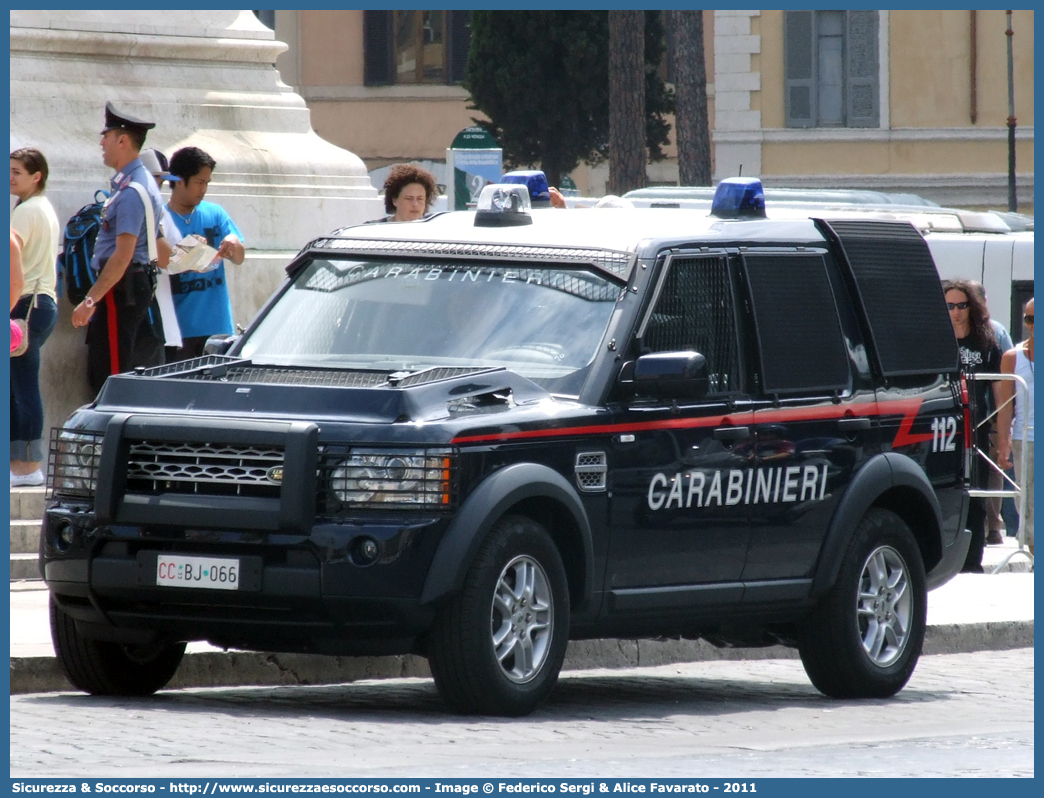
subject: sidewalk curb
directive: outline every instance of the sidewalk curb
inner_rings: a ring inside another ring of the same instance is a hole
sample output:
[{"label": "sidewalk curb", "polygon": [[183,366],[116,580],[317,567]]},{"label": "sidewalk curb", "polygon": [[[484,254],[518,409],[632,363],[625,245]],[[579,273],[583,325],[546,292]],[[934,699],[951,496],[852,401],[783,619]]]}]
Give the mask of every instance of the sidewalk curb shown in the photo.
[{"label": "sidewalk curb", "polygon": [[[351,657],[230,651],[226,652],[193,652],[186,655],[168,689],[188,688],[335,684],[364,680],[411,677],[428,678],[430,673],[425,659],[419,656]],[[722,660],[793,659],[798,657],[795,649],[779,646],[760,648],[717,648],[705,641],[603,640],[571,641],[563,670],[602,668],[618,669],[679,663]],[[1034,644],[1034,620],[928,626],[922,654],[929,655],[1032,648]],[[10,694],[19,694],[73,691],[53,657],[11,658]]]}]

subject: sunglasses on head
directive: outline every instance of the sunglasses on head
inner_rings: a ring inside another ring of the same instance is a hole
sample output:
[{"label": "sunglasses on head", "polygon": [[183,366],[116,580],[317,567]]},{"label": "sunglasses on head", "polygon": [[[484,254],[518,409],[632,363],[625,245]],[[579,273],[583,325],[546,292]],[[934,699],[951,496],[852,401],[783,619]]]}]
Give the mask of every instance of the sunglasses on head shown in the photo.
[{"label": "sunglasses on head", "polygon": [[1024,322],[1027,324],[1034,325],[1034,314],[1025,314],[1023,317]]},{"label": "sunglasses on head", "polygon": [[968,309],[971,302],[965,301],[956,303],[948,302],[946,303],[947,309],[951,311],[955,309],[964,310]]}]

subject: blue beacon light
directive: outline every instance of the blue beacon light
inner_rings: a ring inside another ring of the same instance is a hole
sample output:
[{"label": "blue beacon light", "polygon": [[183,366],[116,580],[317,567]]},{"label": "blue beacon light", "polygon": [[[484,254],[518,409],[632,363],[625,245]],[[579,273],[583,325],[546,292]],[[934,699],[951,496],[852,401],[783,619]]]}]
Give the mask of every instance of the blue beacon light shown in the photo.
[{"label": "blue beacon light", "polygon": [[711,215],[720,218],[762,218],[766,217],[764,193],[760,179],[756,178],[733,177],[724,179],[718,185],[712,203]]},{"label": "blue beacon light", "polygon": [[518,170],[505,173],[500,180],[500,184],[518,184],[525,185],[529,192],[532,208],[551,207],[549,188],[545,173],[540,170]]}]

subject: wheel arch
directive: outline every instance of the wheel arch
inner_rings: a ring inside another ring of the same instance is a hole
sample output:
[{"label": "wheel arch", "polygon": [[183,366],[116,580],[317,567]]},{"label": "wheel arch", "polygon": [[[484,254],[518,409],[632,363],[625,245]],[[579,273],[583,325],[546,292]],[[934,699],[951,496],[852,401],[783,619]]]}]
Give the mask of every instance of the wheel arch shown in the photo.
[{"label": "wheel arch", "polygon": [[857,473],[845,492],[831,520],[812,582],[810,597],[817,598],[825,594],[835,582],[846,550],[857,524],[871,507],[881,507],[895,513],[908,525],[916,541],[927,573],[941,560],[943,523],[940,505],[930,482],[919,465],[909,457],[893,452],[876,455]]},{"label": "wheel arch", "polygon": [[488,530],[503,516],[514,513],[526,516],[543,525],[555,543],[562,557],[569,585],[571,603],[574,609],[583,605],[590,598],[593,582],[593,547],[589,522],[583,505],[573,486],[559,473],[546,466],[532,463],[516,463],[492,473],[471,493],[454,518],[438,546],[421,593],[420,604],[433,604],[462,589],[467,570]]}]

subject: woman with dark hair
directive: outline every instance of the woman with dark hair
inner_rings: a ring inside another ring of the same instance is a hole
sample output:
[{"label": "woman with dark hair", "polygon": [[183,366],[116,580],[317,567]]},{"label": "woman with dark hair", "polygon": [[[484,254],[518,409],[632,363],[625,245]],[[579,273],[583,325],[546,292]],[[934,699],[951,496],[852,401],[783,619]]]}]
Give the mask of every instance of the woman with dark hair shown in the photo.
[{"label": "woman with dark hair", "polygon": [[[985,304],[975,286],[968,280],[945,280],[942,285],[950,318],[958,343],[962,373],[966,375],[982,373],[996,373],[1000,371],[1001,355]],[[973,420],[975,444],[983,454],[989,453],[989,425],[986,421],[993,409],[1000,406],[1000,394],[998,383],[976,380],[968,384],[975,402],[975,414]],[[973,536],[962,572],[983,573],[982,558],[986,535],[986,499],[974,496],[970,500],[966,526]],[[973,467],[972,483],[974,488],[987,489],[990,465],[977,455]]]},{"label": "woman with dark hair", "polygon": [[40,151],[33,148],[23,148],[10,153],[10,193],[19,199],[12,211],[10,225],[21,249],[24,284],[20,298],[10,313],[11,319],[26,319],[29,341],[24,353],[10,360],[11,487],[43,485],[44,476],[40,467],[43,457],[42,438],[44,415],[39,385],[40,349],[54,328],[57,316],[56,299],[56,262],[59,234],[59,224],[53,207],[43,195],[49,171],[46,159]]},{"label": "woman with dark hair", "polygon": [[400,164],[391,168],[384,184],[384,193],[385,209],[389,216],[382,220],[387,222],[398,221],[411,221],[422,218],[427,213],[437,196],[438,190],[434,176],[430,172],[411,164]]}]

